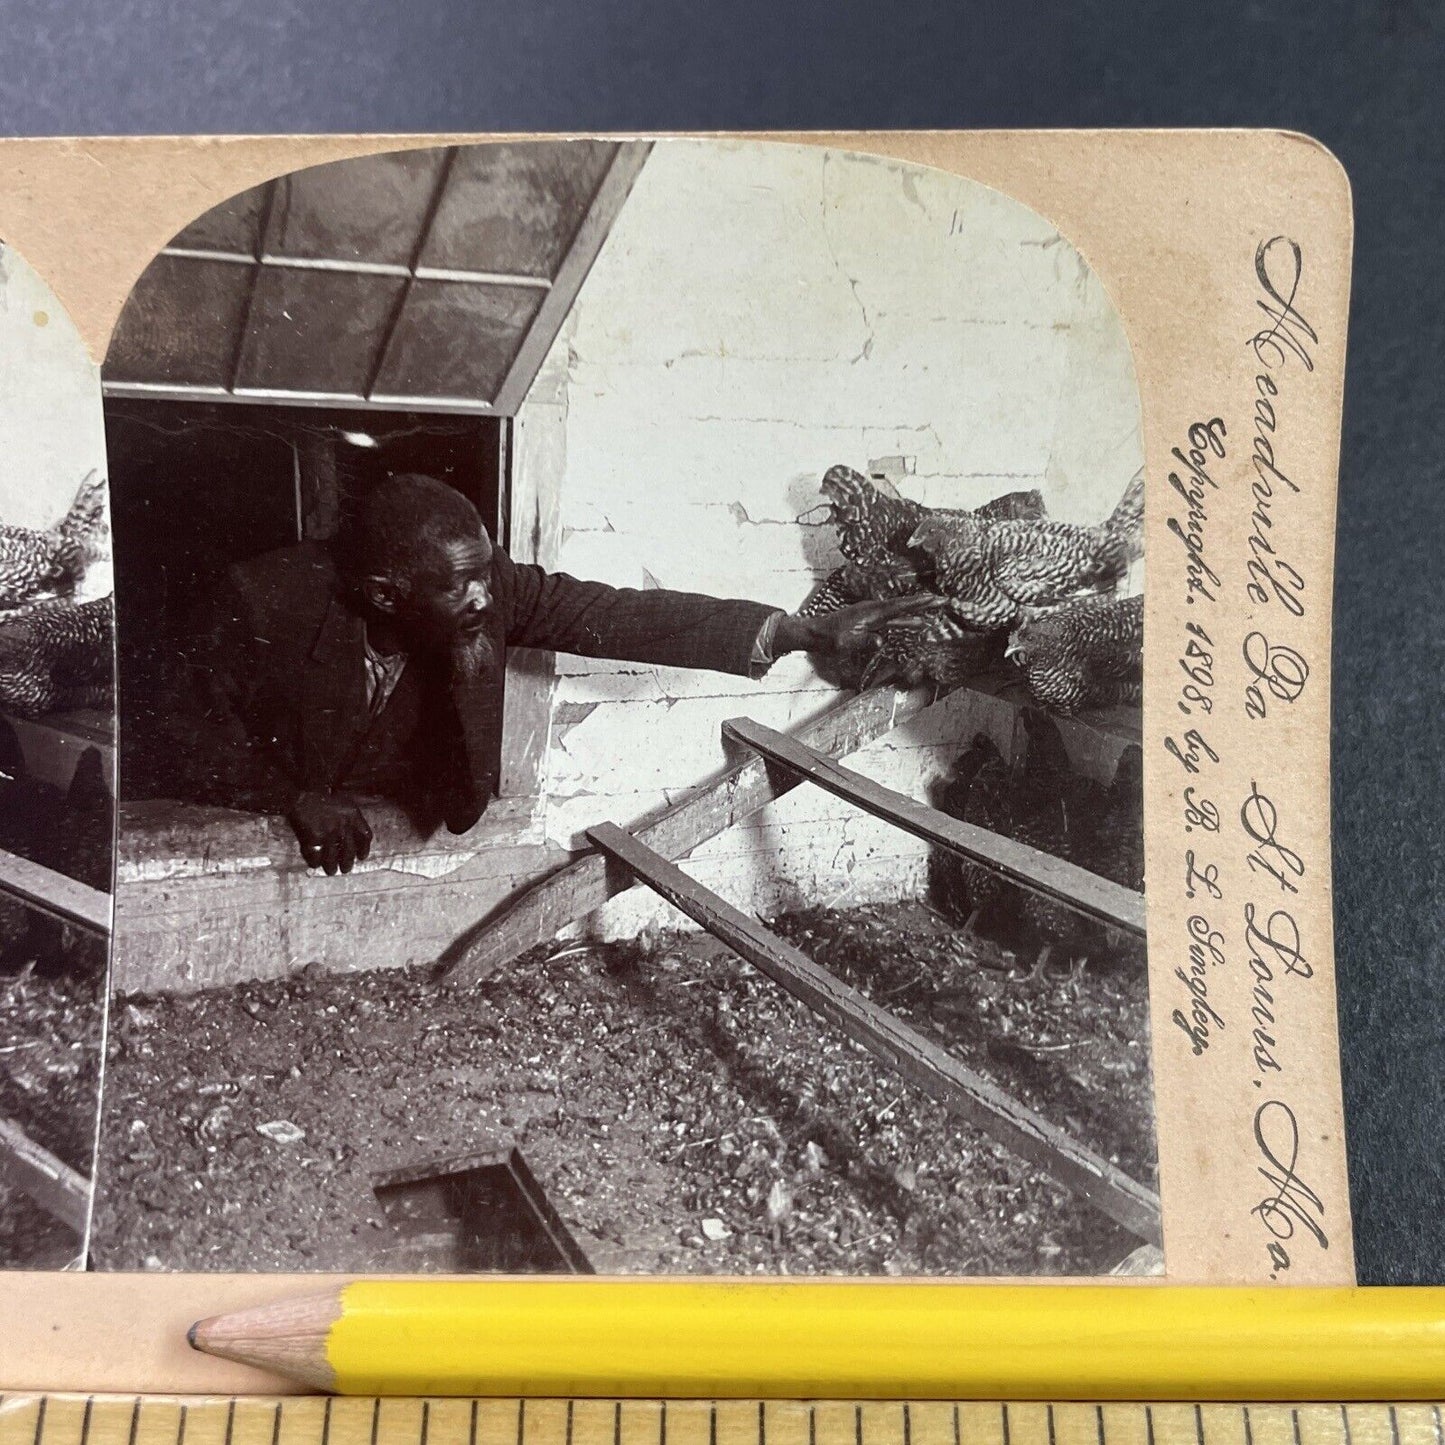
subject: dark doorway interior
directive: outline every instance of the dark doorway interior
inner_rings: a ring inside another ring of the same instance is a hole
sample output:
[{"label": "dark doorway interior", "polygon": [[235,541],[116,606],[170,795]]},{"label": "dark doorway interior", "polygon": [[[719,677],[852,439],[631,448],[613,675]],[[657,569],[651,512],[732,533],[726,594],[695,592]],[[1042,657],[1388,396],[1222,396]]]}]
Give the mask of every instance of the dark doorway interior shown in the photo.
[{"label": "dark doorway interior", "polygon": [[192,612],[229,565],[296,541],[331,539],[350,499],[384,475],[419,470],[447,482],[472,499],[493,537],[498,538],[505,500],[506,423],[502,418],[161,400],[108,399],[105,409],[115,553],[120,742],[120,798],[130,801],[167,797],[167,760],[158,746],[157,708],[165,706],[167,662],[183,644]]}]

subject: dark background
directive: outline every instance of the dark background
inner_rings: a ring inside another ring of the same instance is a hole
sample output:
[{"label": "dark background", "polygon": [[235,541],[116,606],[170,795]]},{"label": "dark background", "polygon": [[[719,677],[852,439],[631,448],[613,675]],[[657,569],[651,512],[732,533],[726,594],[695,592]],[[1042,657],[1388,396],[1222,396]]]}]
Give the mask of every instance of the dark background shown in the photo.
[{"label": "dark background", "polygon": [[12,134],[870,127],[1281,126],[1315,134],[1343,160],[1355,187],[1357,249],[1339,513],[1334,698],[1335,877],[1342,1023],[1360,1273],[1367,1282],[1445,1282],[1445,901],[1445,755],[1437,725],[1442,710],[1441,575],[1445,272],[1439,211],[1445,187],[1445,10],[1437,0],[1254,0],[1250,3],[875,3],[784,4],[776,0],[666,5],[640,0],[374,0],[207,0],[0,0],[0,132]]}]

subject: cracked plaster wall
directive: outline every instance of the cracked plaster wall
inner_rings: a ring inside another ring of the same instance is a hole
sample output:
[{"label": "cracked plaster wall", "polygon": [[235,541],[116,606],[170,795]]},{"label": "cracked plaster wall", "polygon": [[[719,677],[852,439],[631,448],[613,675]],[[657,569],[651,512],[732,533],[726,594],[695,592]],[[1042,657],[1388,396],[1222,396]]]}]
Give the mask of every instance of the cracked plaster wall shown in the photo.
[{"label": "cracked plaster wall", "polygon": [[[793,608],[839,559],[828,531],[798,526],[828,465],[907,457],[899,490],[931,505],[972,506],[1004,491],[1039,486],[1054,517],[1086,523],[1104,517],[1142,461],[1138,396],[1129,349],[1116,311],[1080,255],[1044,218],[993,190],[940,172],[818,148],[682,141],[656,145],[518,418],[523,488],[549,498],[553,527],[538,560],[586,578],[755,598]],[[561,658],[544,770],[546,836],[562,846],[580,846],[580,829],[603,818],[624,823],[696,785],[723,767],[719,723],[742,712],[785,730],[837,700],[802,658],[791,657],[758,684],[730,677]],[[769,907],[809,898],[863,901],[915,892],[922,880],[923,846],[813,790],[803,789],[697,851],[697,873],[742,906]],[[952,737],[899,738],[863,751],[854,764],[884,782],[919,796],[955,750]],[[605,931],[628,931],[650,917],[678,921],[672,910],[631,894],[604,911]]]}]

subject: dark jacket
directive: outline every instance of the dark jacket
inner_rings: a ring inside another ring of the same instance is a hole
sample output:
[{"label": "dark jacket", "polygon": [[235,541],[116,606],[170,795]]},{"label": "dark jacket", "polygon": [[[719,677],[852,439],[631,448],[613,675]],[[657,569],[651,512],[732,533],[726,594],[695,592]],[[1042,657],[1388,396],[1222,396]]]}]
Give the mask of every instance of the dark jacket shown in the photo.
[{"label": "dark jacket", "polygon": [[[175,767],[184,793],[192,799],[255,811],[284,813],[299,791],[342,787],[357,776],[383,776],[388,794],[409,805],[420,825],[464,831],[477,821],[496,788],[502,690],[497,681],[455,681],[446,669],[413,656],[380,718],[369,720],[364,663],[364,624],[344,598],[330,551],[308,542],[232,566],[205,610],[182,660],[174,718]],[[761,604],[667,591],[619,589],[515,563],[498,549],[492,571],[492,639],[501,663],[509,646],[543,648],[582,656],[748,674],[756,636],[773,609]],[[385,753],[391,760],[376,773],[367,762]],[[391,754],[399,747],[406,758],[402,777]]]}]

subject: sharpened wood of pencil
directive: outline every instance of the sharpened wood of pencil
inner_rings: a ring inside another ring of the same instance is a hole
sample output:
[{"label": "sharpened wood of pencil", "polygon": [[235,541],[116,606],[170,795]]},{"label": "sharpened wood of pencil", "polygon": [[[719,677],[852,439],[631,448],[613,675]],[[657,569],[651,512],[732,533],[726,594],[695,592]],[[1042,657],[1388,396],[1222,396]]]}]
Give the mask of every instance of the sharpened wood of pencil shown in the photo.
[{"label": "sharpened wood of pencil", "polygon": [[1445,1288],[1184,1287],[1140,1285],[980,1285],[951,1283],[507,1279],[492,1281],[358,1281],[321,1295],[201,1320],[189,1332],[193,1347],[319,1388],[352,1394],[765,1398],[1335,1400],[1426,1398],[1445,1382]]}]

